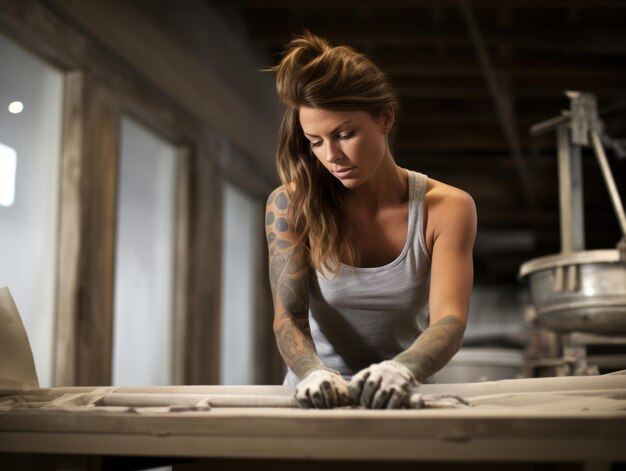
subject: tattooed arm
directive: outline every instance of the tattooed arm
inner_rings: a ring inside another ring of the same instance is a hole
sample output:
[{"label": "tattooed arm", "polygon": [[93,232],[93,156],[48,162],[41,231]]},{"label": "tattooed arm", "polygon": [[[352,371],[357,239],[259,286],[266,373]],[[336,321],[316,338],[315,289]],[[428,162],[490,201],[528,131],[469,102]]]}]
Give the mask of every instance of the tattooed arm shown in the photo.
[{"label": "tattooed arm", "polygon": [[279,187],[268,198],[266,209],[266,232],[269,254],[269,274],[274,306],[274,330],[278,347],[282,357],[287,365],[299,378],[303,378],[312,370],[324,366],[317,354],[310,333],[308,315],[308,281],[309,267],[306,255],[297,235],[290,229],[287,216],[288,204],[287,194],[283,187]]},{"label": "tattooed arm", "polygon": [[326,367],[317,354],[310,332],[308,316],[309,304],[309,262],[299,236],[290,228],[287,215],[289,203],[285,187],[280,187],[269,196],[266,208],[266,234],[269,252],[269,271],[274,307],[274,330],[278,347],[282,357],[289,368],[301,380],[296,387],[294,396],[301,407],[330,408],[349,404],[348,384],[338,372]]},{"label": "tattooed arm", "polygon": [[437,218],[434,231],[431,267],[431,282],[429,298],[430,326],[418,338],[411,347],[393,359],[407,367],[419,381],[423,381],[444,366],[461,347],[467,321],[473,276],[472,250],[476,232],[476,210],[472,198],[464,192],[457,191],[436,197],[428,205],[444,216]]}]

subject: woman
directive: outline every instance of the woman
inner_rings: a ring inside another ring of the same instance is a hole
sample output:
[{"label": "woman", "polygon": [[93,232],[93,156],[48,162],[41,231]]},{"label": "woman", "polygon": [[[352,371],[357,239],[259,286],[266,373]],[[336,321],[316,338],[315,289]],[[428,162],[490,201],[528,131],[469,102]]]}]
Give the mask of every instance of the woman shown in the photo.
[{"label": "woman", "polygon": [[407,406],[411,389],[422,382],[432,382],[432,375],[446,364],[460,347],[467,320],[473,274],[472,251],[476,229],[476,212],[472,198],[463,191],[394,164],[388,138],[395,122],[399,101],[385,76],[371,61],[348,46],[332,47],[321,38],[307,33],[291,42],[285,55],[277,67],[277,92],[285,108],[278,136],[277,165],[282,184],[267,200],[266,221],[270,276],[275,314],[274,329],[279,350],[289,370],[284,384],[296,385],[296,398],[302,407],[327,408],[354,404],[369,408],[398,408]]}]

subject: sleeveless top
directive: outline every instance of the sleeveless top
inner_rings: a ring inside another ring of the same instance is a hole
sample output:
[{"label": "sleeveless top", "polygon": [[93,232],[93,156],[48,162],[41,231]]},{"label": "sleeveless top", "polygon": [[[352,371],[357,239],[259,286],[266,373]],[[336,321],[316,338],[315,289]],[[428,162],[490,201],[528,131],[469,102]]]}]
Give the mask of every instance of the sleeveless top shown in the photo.
[{"label": "sleeveless top", "polygon": [[[347,379],[362,369],[379,362],[390,359],[408,348],[429,325],[428,299],[430,280],[430,259],[424,239],[424,211],[427,176],[407,169],[409,198],[407,239],[400,255],[388,264],[378,267],[352,267],[342,263],[336,277],[311,270],[309,278],[309,318],[311,333],[319,358],[327,367],[337,370]],[[283,385],[296,385],[301,380],[289,369]]]}]

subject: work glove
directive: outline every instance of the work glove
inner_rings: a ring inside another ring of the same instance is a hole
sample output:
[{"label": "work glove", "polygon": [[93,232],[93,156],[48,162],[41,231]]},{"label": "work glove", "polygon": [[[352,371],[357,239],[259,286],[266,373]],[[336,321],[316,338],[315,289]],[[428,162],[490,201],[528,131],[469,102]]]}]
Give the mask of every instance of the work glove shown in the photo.
[{"label": "work glove", "polygon": [[354,404],[373,409],[393,409],[404,408],[408,406],[412,389],[420,384],[407,367],[393,360],[388,360],[368,367],[355,374],[349,384],[349,394]]},{"label": "work glove", "polygon": [[340,373],[334,370],[327,368],[319,368],[308,373],[306,377],[297,384],[295,392],[295,398],[301,408],[314,408],[327,409],[350,405],[350,400],[348,390],[348,382],[344,380]]}]

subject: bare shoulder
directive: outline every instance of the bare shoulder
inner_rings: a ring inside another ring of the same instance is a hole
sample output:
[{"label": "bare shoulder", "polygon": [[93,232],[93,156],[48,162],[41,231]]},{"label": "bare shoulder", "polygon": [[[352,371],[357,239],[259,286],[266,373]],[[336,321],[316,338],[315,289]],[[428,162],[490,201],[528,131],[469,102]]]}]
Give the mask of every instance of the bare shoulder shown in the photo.
[{"label": "bare shoulder", "polygon": [[426,201],[428,209],[445,210],[456,208],[461,209],[475,209],[474,201],[470,194],[465,191],[455,187],[433,179],[429,179],[426,195]]},{"label": "bare shoulder", "polygon": [[426,195],[426,203],[428,223],[435,237],[443,230],[453,229],[471,233],[476,231],[476,208],[475,203],[470,194],[465,191],[455,187],[433,179],[429,179]]},{"label": "bare shoulder", "polygon": [[266,211],[281,212],[286,212],[288,208],[288,195],[284,185],[282,185],[272,191],[268,197],[266,204]]}]

